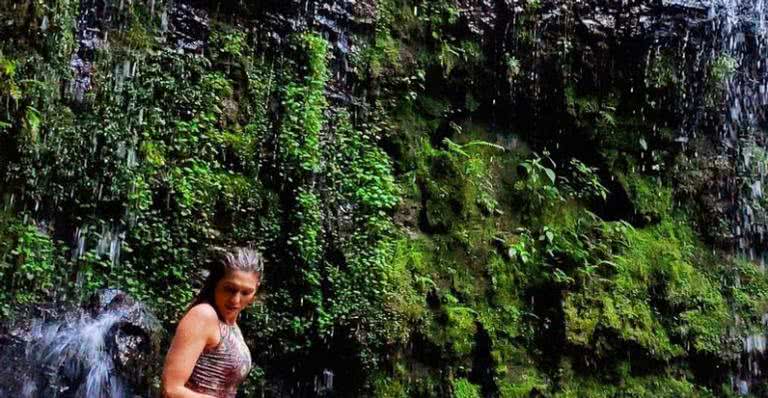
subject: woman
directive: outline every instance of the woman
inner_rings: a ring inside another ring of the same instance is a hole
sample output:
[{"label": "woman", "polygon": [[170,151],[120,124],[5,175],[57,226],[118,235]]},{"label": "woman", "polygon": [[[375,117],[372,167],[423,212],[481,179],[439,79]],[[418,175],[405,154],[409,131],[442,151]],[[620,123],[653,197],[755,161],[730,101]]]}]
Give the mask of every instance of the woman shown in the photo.
[{"label": "woman", "polygon": [[162,387],[164,398],[234,398],[239,384],[245,379],[251,366],[250,352],[237,325],[238,314],[246,307],[253,302],[260,284],[263,267],[262,256],[254,250],[243,248],[236,248],[214,263],[213,267],[201,290],[180,322],[165,360],[162,376]]}]

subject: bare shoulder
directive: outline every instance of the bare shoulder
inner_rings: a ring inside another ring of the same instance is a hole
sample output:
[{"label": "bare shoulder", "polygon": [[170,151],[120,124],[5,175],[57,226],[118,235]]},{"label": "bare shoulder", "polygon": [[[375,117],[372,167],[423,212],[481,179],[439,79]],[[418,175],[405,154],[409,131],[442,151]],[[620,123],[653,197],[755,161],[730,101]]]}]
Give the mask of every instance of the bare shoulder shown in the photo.
[{"label": "bare shoulder", "polygon": [[185,391],[184,385],[190,377],[198,359],[207,347],[211,347],[218,343],[219,339],[218,324],[218,317],[213,307],[207,304],[199,304],[191,308],[182,318],[178,325],[165,361],[162,378],[164,387],[166,391]]},{"label": "bare shoulder", "polygon": [[177,329],[177,333],[191,334],[200,336],[204,336],[208,343],[218,341],[218,330],[219,320],[218,315],[215,310],[210,304],[203,303],[194,306],[184,315],[179,324]]},{"label": "bare shoulder", "polygon": [[202,322],[211,323],[217,325],[219,320],[218,315],[212,305],[206,303],[202,303],[196,305],[192,307],[182,319],[182,321],[187,318],[192,319],[198,322]]}]

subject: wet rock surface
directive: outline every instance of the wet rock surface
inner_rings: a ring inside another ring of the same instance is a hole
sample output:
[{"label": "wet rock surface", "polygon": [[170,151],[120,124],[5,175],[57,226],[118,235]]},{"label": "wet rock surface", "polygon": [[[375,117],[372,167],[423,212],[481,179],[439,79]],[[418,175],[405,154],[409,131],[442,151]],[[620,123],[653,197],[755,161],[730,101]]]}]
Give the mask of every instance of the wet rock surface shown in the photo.
[{"label": "wet rock surface", "polygon": [[[610,105],[602,110],[641,121],[661,121],[630,138],[633,143],[644,133],[651,144],[640,167],[655,168],[653,145],[670,147],[686,157],[691,170],[682,170],[677,177],[681,195],[697,198],[700,229],[708,241],[722,248],[735,249],[752,258],[760,257],[765,245],[765,215],[749,204],[762,198],[763,177],[750,170],[751,159],[766,143],[753,137],[766,120],[765,41],[761,28],[762,2],[686,0],[586,1],[456,0],[460,20],[450,31],[458,38],[480,39],[490,72],[478,79],[476,92],[482,113],[491,108],[494,122],[530,132],[530,142],[555,142],[589,159],[603,159],[586,136],[592,126],[581,126],[568,132],[561,129],[576,117],[563,100],[563,92]],[[90,376],[85,367],[90,358],[84,358],[75,341],[93,337],[109,349],[96,362],[113,364],[94,383],[116,397],[131,386],[144,386],[151,370],[144,367],[156,352],[144,309],[122,293],[108,290],[85,307],[66,314],[48,310],[44,321],[28,322],[0,333],[0,363],[12,363],[13,374],[31,374],[31,380],[0,376],[0,395],[12,395],[22,390],[29,396],[80,396],[91,393],[78,387]],[[161,14],[162,45],[181,53],[205,55],[212,24],[222,21],[246,27],[260,47],[286,52],[288,37],[297,32],[314,29],[328,39],[332,50],[332,78],[325,91],[333,105],[367,107],[363,93],[370,82],[359,81],[350,60],[372,36],[380,13],[374,0],[271,0],[256,2],[179,0],[163,3],[147,2],[151,15]],[[78,47],[70,64],[75,76],[69,84],[72,98],[81,102],[92,89],[94,53],[114,30],[120,30],[119,4],[82,0],[76,31]],[[745,356],[739,359],[734,385],[743,392],[760,380],[766,338],[756,334],[745,339]],[[740,73],[728,79],[722,112],[706,102],[710,72],[719,61],[734,62]],[[411,202],[395,221],[410,230],[434,231],[448,228],[426,219],[427,205]],[[606,207],[617,214],[599,213],[606,220],[619,219],[634,212],[628,191],[615,182]],[[328,210],[329,218],[343,234],[353,229],[352,207]],[[528,74],[512,78],[507,61],[514,59]],[[236,101],[221,104],[233,124],[238,113]],[[46,354],[53,346],[67,362],[51,361]],[[629,219],[637,228],[653,220]],[[528,29],[529,42],[520,41],[521,29]],[[466,87],[447,87],[464,97]],[[129,75],[130,63],[115,73]],[[669,86],[678,91],[673,95],[662,95]],[[661,129],[673,138],[659,139]],[[322,139],[332,139],[333,131],[329,130]],[[602,171],[610,167],[605,162],[597,165]],[[79,333],[88,327],[94,330],[86,335]],[[286,387],[286,397],[294,392]]]},{"label": "wet rock surface", "polygon": [[61,313],[54,309],[46,310],[43,318],[23,321],[0,333],[0,360],[9,366],[0,369],[0,396],[47,397],[94,397],[103,396],[116,397],[151,396],[151,376],[157,374],[160,360],[160,350],[159,343],[162,332],[160,325],[149,311],[125,293],[115,289],[107,289],[93,296],[89,303],[81,308]]},{"label": "wet rock surface", "polygon": [[208,13],[205,9],[195,6],[194,2],[184,1],[171,1],[168,6],[168,12],[169,30],[168,34],[171,42],[178,50],[199,54],[203,52],[208,36],[210,29],[210,23]]}]

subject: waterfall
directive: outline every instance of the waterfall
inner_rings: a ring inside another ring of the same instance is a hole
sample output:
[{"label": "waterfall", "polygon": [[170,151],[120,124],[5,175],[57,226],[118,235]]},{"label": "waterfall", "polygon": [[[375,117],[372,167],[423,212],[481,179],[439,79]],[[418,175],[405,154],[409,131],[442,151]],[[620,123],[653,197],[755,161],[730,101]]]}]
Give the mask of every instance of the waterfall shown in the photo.
[{"label": "waterfall", "polygon": [[[108,334],[121,318],[121,313],[105,313],[95,318],[82,314],[73,322],[62,322],[46,323],[42,321],[36,321],[32,331],[33,343],[27,347],[27,360],[34,364],[36,369],[44,369],[45,374],[36,377],[27,375],[22,396],[28,398],[43,396],[49,397],[72,396],[80,398],[103,397],[122,398],[126,396],[124,381],[113,372],[114,364],[106,345],[106,341]],[[67,386],[65,380],[73,377],[69,372],[82,369],[86,376],[79,386]],[[56,382],[48,383],[46,389],[38,379],[41,376],[51,376]],[[63,368],[67,369],[63,375],[56,372]],[[75,389],[74,396],[67,390]]]},{"label": "waterfall", "polygon": [[92,298],[88,306],[57,314],[55,308],[40,318],[29,321],[11,331],[10,336],[16,343],[0,347],[0,358],[11,359],[0,370],[0,396],[31,398],[122,398],[133,397],[151,387],[146,384],[146,373],[157,366],[156,358],[159,348],[159,322],[143,306],[119,290],[107,289]]},{"label": "waterfall", "polygon": [[[763,133],[767,123],[765,108],[768,104],[768,32],[766,28],[766,2],[762,0],[725,0],[719,7],[719,23],[720,38],[723,52],[735,62],[736,71],[726,82],[724,121],[721,127],[720,135],[729,156],[735,160],[736,172],[732,217],[732,231],[736,255],[758,264],[764,272],[764,259],[768,251],[764,234],[768,220],[761,205],[766,174],[768,144]],[[747,395],[752,384],[762,376],[766,361],[766,332],[749,335],[743,338],[743,355],[737,367],[734,389],[742,395]],[[768,314],[762,317],[763,325],[768,326]]]},{"label": "waterfall", "polygon": [[99,11],[104,11],[98,9],[96,2],[89,0],[82,0],[80,6],[80,12],[77,22],[77,28],[76,35],[78,46],[72,55],[70,62],[74,75],[73,81],[69,82],[67,88],[68,94],[76,101],[81,103],[84,99],[86,94],[91,88],[91,81],[94,68],[93,64],[94,58],[94,52],[101,44],[100,32],[98,28],[98,17]]}]

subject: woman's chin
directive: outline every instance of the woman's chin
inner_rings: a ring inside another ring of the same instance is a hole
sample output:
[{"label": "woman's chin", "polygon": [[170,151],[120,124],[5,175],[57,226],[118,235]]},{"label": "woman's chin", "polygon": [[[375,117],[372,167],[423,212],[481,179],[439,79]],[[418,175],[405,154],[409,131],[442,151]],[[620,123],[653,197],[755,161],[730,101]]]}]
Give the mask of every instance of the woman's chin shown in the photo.
[{"label": "woman's chin", "polygon": [[231,320],[236,318],[238,315],[240,311],[240,309],[229,309],[225,308],[223,312],[223,313],[225,317],[226,318]]}]

